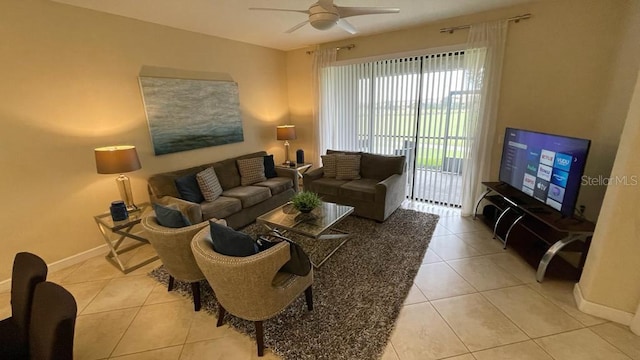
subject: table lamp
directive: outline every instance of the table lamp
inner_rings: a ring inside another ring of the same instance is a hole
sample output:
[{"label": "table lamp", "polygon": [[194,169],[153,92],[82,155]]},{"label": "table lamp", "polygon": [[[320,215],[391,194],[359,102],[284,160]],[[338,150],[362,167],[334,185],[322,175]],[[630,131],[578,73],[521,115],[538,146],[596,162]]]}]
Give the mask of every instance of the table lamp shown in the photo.
[{"label": "table lamp", "polygon": [[277,140],[284,140],[285,152],[285,160],[284,164],[290,164],[289,152],[289,148],[290,144],[289,144],[288,140],[292,140],[296,139],[296,133],[294,125],[284,125],[280,126],[277,126]]},{"label": "table lamp", "polygon": [[127,145],[119,145],[115,146],[103,147],[94,149],[97,173],[102,174],[120,174],[116,179],[116,181],[120,195],[128,210],[133,210],[138,208],[134,203],[129,178],[122,173],[134,171],[140,169],[141,165],[137,154],[135,146]]}]

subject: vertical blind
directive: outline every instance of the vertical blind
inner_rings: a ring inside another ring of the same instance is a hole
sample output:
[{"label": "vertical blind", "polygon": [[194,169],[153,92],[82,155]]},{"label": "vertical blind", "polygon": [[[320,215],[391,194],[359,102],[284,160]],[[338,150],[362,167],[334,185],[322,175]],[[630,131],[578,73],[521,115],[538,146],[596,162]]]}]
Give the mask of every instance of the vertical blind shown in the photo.
[{"label": "vertical blind", "polygon": [[391,155],[406,155],[408,173],[407,196],[412,199],[460,207],[461,197],[461,175],[464,170],[464,156],[467,144],[466,125],[468,109],[477,95],[476,87],[478,82],[464,75],[464,52],[448,52],[428,55],[328,67],[323,69],[320,105],[322,110],[320,119],[322,152],[329,149],[360,151]]}]

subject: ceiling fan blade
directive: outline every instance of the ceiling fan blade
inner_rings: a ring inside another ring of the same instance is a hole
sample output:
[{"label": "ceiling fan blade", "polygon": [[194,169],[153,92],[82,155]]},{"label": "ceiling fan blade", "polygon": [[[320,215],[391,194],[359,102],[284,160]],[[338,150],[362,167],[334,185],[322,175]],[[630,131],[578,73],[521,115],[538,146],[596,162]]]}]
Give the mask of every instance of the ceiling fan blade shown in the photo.
[{"label": "ceiling fan blade", "polygon": [[318,3],[323,9],[329,10],[332,8],[333,4],[333,0],[319,0]]},{"label": "ceiling fan blade", "polygon": [[301,10],[287,9],[267,8],[261,8],[251,7],[253,8],[249,8],[249,10],[253,10],[270,11],[290,12],[294,12],[306,14],[307,14],[308,16],[309,12],[308,10]]},{"label": "ceiling fan blade", "polygon": [[338,20],[337,25],[344,30],[350,33],[351,34],[356,34],[357,32],[356,28],[346,20],[341,18],[341,19]]},{"label": "ceiling fan blade", "polygon": [[309,20],[307,20],[305,21],[300,23],[291,28],[284,32],[287,33],[291,33],[297,30],[302,27],[308,23],[309,23]]},{"label": "ceiling fan blade", "polygon": [[363,15],[377,14],[400,13],[400,8],[382,7],[343,7],[335,6],[341,18],[345,18],[347,17]]}]

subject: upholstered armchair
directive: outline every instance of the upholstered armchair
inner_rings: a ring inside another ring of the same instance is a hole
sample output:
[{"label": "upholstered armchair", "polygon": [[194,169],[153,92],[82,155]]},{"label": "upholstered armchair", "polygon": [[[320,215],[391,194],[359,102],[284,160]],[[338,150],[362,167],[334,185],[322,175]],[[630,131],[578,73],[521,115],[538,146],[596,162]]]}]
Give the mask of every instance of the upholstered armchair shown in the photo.
[{"label": "upholstered armchair", "polygon": [[[149,242],[155,250],[170,275],[168,286],[168,291],[172,291],[175,279],[188,282],[191,284],[195,311],[199,311],[201,306],[200,297],[200,288],[199,281],[204,279],[205,277],[196,263],[193,254],[191,250],[190,243],[194,235],[203,228],[208,228],[209,222],[207,221],[181,228],[173,228],[165,227],[159,224],[155,216],[150,215],[143,218],[141,222],[142,226],[146,230]],[[226,224],[225,220],[218,220],[219,223]]]},{"label": "upholstered armchair", "polygon": [[264,346],[263,321],[275,316],[289,305],[304,291],[308,310],[313,310],[312,293],[313,269],[304,277],[278,271],[290,258],[289,242],[283,241],[268,249],[251,256],[243,257],[235,257],[219,254],[213,250],[210,229],[206,228],[195,234],[191,245],[196,261],[212,288],[219,303],[219,309],[217,326],[222,326],[226,312],[243,319],[253,321],[255,325],[258,355],[262,356],[264,352]]}]

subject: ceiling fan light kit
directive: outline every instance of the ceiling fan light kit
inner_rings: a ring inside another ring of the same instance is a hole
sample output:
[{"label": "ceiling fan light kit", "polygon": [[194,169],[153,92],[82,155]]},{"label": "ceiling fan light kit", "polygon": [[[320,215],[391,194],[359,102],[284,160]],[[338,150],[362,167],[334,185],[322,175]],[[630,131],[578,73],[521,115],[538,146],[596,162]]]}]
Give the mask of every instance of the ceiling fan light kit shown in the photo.
[{"label": "ceiling fan light kit", "polygon": [[311,26],[319,30],[326,30],[332,28],[338,21],[340,17],[334,6],[330,7],[333,9],[326,9],[322,7],[318,4],[313,4],[309,9],[309,22]]},{"label": "ceiling fan light kit", "polygon": [[286,31],[286,33],[290,33],[300,28],[308,23],[317,30],[327,30],[337,25],[344,30],[352,34],[357,33],[357,29],[343,18],[364,15],[380,14],[399,13],[400,9],[396,8],[378,7],[341,7],[333,4],[333,0],[320,0],[310,6],[307,11],[301,10],[266,8],[248,8],[251,10],[280,11],[304,13],[308,15],[308,20],[298,24]]}]

